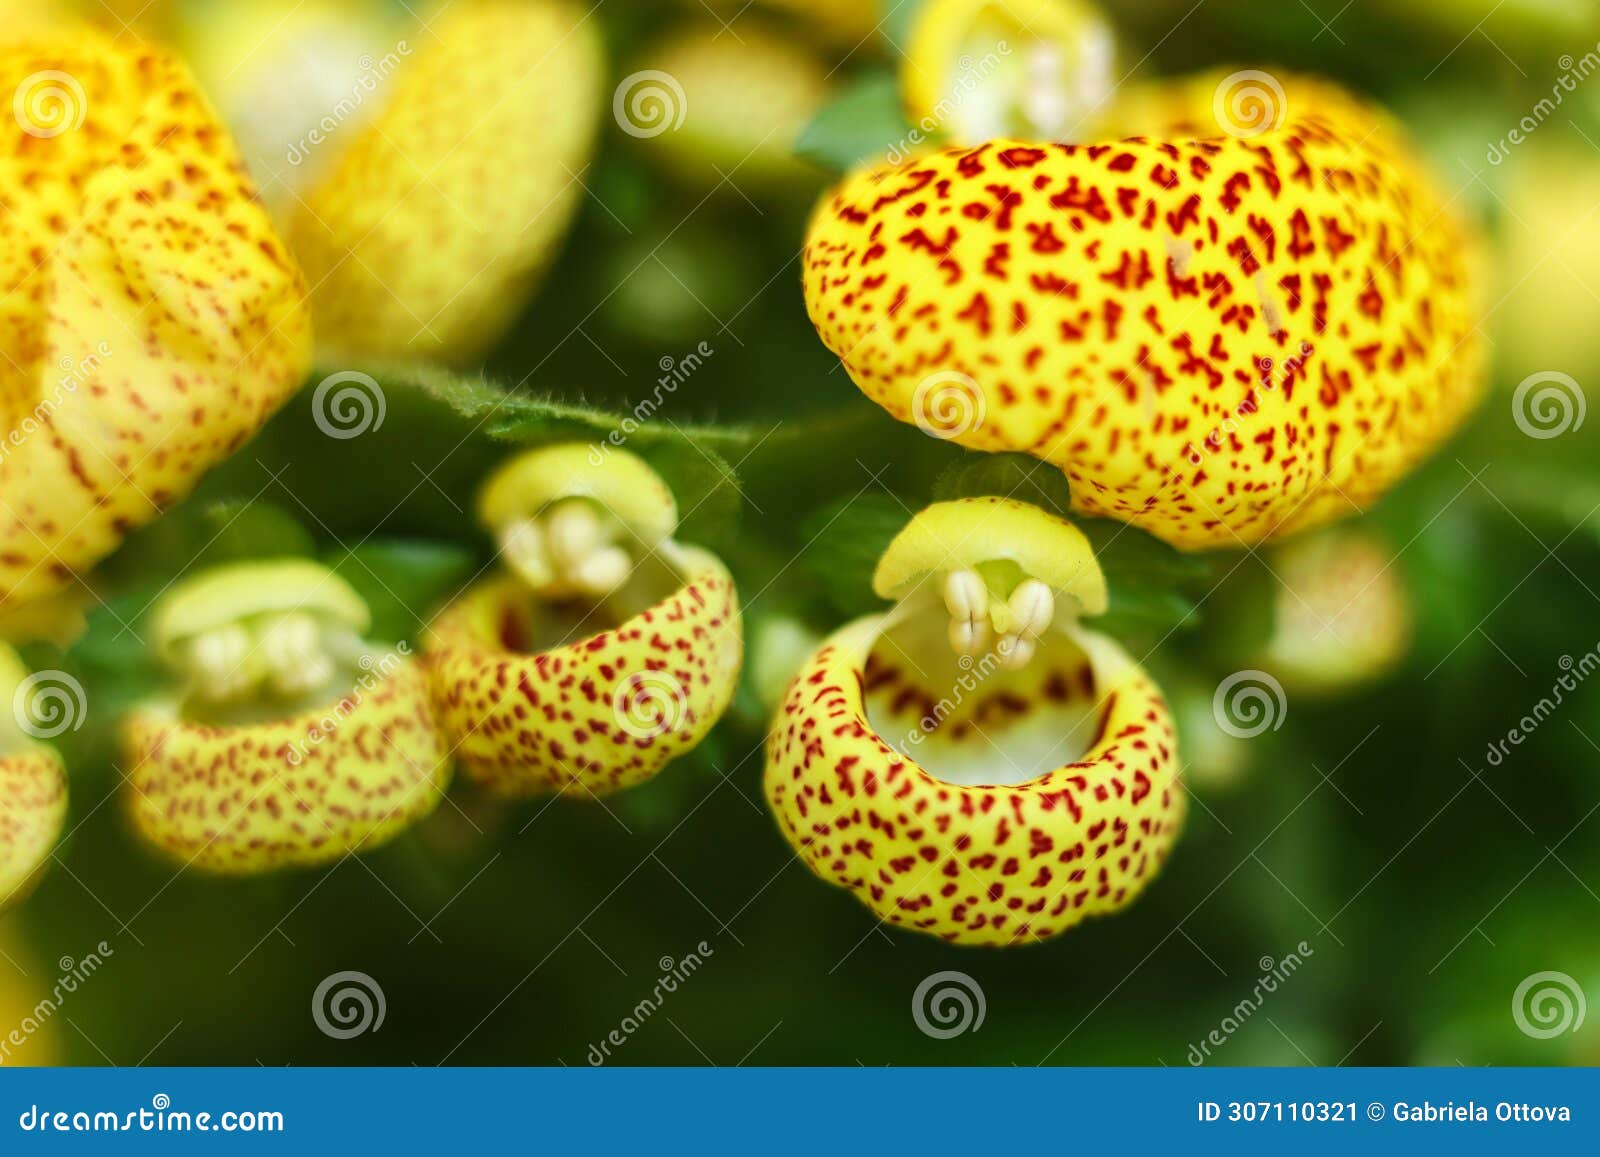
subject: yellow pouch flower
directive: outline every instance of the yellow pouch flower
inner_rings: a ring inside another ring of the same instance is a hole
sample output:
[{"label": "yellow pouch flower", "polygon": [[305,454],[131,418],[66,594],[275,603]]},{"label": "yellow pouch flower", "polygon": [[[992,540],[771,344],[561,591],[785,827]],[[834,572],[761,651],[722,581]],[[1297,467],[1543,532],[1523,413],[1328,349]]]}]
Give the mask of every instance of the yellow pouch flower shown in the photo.
[{"label": "yellow pouch flower", "polygon": [[1444,202],[1390,118],[1322,82],[1239,72],[1165,83],[1132,93],[1115,111],[1120,130],[1153,134],[1086,146],[1001,139],[861,171],[845,179],[814,213],[804,254],[806,299],[812,322],[863,392],[897,418],[977,450],[1025,452],[1061,467],[1071,482],[1075,510],[1130,522],[1182,549],[1243,545],[1334,519],[1374,502],[1465,419],[1482,393],[1474,282],[1477,233]]},{"label": "yellow pouch flower", "polygon": [[716,24],[690,26],[652,45],[639,56],[640,70],[630,74],[616,92],[615,111],[623,132],[646,139],[641,149],[701,189],[748,188],[795,189],[820,183],[820,173],[794,154],[797,138],[829,94],[828,69],[801,44],[749,18],[740,22],[737,37],[721,33]]},{"label": "yellow pouch flower", "polygon": [[529,451],[503,466],[479,495],[479,518],[495,534],[509,571],[472,587],[434,621],[427,635],[438,711],[465,774],[500,795],[519,796],[548,792],[600,796],[644,781],[702,741],[732,700],[743,655],[741,615],[732,576],[714,554],[673,540],[679,520],[673,495],[647,465],[625,450],[570,444]]},{"label": "yellow pouch flower", "polygon": [[827,639],[794,678],[770,730],[765,778],[766,797],[785,835],[814,874],[851,891],[883,920],[964,944],[1007,946],[1042,940],[1131,902],[1161,867],[1178,833],[1186,808],[1170,712],[1154,682],[1112,639],[1079,625],[1077,616],[1106,609],[1106,584],[1085,537],[1072,525],[1029,505],[1001,497],[937,503],[918,514],[881,557],[874,584],[879,596],[899,598],[894,610],[854,621]]},{"label": "yellow pouch flower", "polygon": [[412,36],[411,52],[374,98],[380,106],[371,123],[358,129],[298,204],[287,236],[307,271],[317,323],[328,353],[471,361],[497,340],[521,308],[577,209],[603,97],[604,65],[599,33],[591,14],[558,0],[482,0],[446,5]]},{"label": "yellow pouch flower", "polygon": [[38,741],[40,735],[29,702],[40,690],[10,647],[0,644],[0,912],[23,900],[41,876],[66,823],[68,801],[66,769],[52,748]]},{"label": "yellow pouch flower", "polygon": [[426,673],[403,644],[390,649],[365,641],[369,611],[356,593],[328,569],[305,560],[228,564],[184,581],[167,593],[153,615],[152,642],[162,660],[187,679],[180,693],[139,706],[123,723],[129,771],[127,803],[135,828],[152,845],[180,861],[219,873],[242,874],[324,863],[380,845],[431,812],[448,786],[450,759],[431,712]]},{"label": "yellow pouch flower", "polygon": [[0,148],[0,181],[7,193],[0,222],[0,432],[0,606],[49,594],[111,552],[127,533],[185,495],[203,472],[237,450],[304,379],[311,357],[311,338],[301,273],[273,233],[231,141],[182,64],[163,50],[80,25],[35,18],[0,31],[0,86],[13,93],[17,127]]}]

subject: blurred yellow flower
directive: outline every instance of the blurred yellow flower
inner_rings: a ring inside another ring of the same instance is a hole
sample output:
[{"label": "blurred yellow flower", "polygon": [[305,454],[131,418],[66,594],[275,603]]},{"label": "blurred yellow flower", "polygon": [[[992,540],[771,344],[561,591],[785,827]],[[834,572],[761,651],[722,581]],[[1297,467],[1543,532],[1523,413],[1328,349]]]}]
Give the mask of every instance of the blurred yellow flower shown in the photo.
[{"label": "blurred yellow flower", "polygon": [[1412,640],[1413,615],[1412,598],[1390,548],[1374,533],[1357,527],[1338,527],[1298,539],[1275,550],[1268,560],[1279,582],[1274,611],[1274,628],[1260,662],[1291,692],[1329,695],[1381,679],[1405,658]]},{"label": "blurred yellow flower", "polygon": [[1109,25],[1094,6],[1077,0],[928,0],[917,10],[899,72],[908,120],[923,133],[953,144],[976,145],[1001,136],[1053,141],[1089,139],[1115,87],[1115,41]]},{"label": "blurred yellow flower", "polygon": [[1492,312],[1497,367],[1503,380],[1514,384],[1533,374],[1552,370],[1576,376],[1582,385],[1594,376],[1590,369],[1600,363],[1600,327],[1593,323],[1600,296],[1600,225],[1595,212],[1595,190],[1600,187],[1600,158],[1586,142],[1562,140],[1563,125],[1551,125],[1540,135],[1517,147],[1504,166],[1503,215],[1500,230],[1499,300]]},{"label": "blurred yellow flower", "polygon": [[6,209],[0,219],[0,495],[0,606],[46,595],[111,552],[127,532],[185,495],[204,471],[237,450],[305,378],[312,340],[300,272],[274,234],[231,141],[181,63],[164,51],[90,28],[41,19],[16,22],[0,35],[0,87],[16,96],[0,162]]},{"label": "blurred yellow flower", "polygon": [[638,57],[639,70],[630,74],[617,90],[615,112],[625,133],[647,139],[647,152],[703,190],[729,186],[803,190],[821,180],[821,173],[796,156],[793,150],[800,133],[826,99],[830,88],[827,71],[811,51],[758,20],[740,20],[736,36],[708,23],[689,26],[647,47]]},{"label": "blurred yellow flower", "polygon": [[66,1062],[66,1022],[56,1002],[59,993],[51,991],[53,976],[32,950],[20,927],[14,922],[0,924],[0,1066],[19,1067],[60,1065]]},{"label": "blurred yellow flower", "polygon": [[24,899],[42,875],[65,825],[68,804],[66,772],[54,750],[38,740],[48,729],[41,730],[38,720],[30,712],[38,687],[13,651],[0,643],[0,912]]},{"label": "blurred yellow flower", "polygon": [[154,612],[150,638],[157,653],[183,681],[177,692],[142,703],[123,721],[129,787],[125,800],[135,828],[149,843],[181,863],[220,873],[239,874],[324,863],[380,845],[431,813],[449,784],[450,758],[431,714],[426,674],[404,644],[386,647],[366,640],[369,610],[347,583],[317,563],[290,561],[230,564],[189,577],[166,593]]},{"label": "blurred yellow flower", "polygon": [[472,361],[499,339],[550,262],[581,199],[599,112],[605,105],[603,43],[593,14],[565,0],[486,0],[426,5],[414,21],[397,21],[388,4],[273,0],[268,4],[218,5],[189,24],[183,39],[232,123],[243,129],[295,253],[307,271],[324,361],[348,355]]}]

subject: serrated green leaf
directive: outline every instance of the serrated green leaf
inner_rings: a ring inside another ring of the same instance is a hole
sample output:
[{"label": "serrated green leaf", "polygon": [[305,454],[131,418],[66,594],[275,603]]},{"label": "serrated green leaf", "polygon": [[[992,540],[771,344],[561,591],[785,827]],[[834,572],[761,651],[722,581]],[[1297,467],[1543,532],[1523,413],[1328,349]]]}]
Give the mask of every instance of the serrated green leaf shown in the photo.
[{"label": "serrated green leaf", "polygon": [[421,364],[375,368],[370,373],[384,388],[415,389],[443,403],[493,438],[528,446],[564,439],[580,439],[626,446],[636,451],[665,443],[693,442],[705,448],[733,449],[752,445],[764,432],[753,427],[654,420],[654,408],[620,412],[505,389],[483,378],[458,374],[444,368]]},{"label": "serrated green leaf", "polygon": [[805,565],[828,602],[839,614],[851,618],[883,608],[883,602],[872,591],[872,576],[880,556],[896,533],[905,526],[910,517],[899,501],[886,494],[866,494],[833,504],[807,519],[800,533],[808,544],[803,557]]},{"label": "serrated green leaf", "polygon": [[881,160],[891,149],[904,148],[910,126],[906,123],[897,78],[885,68],[864,74],[849,85],[832,101],[821,109],[800,134],[794,149],[799,156],[825,169],[843,173],[868,160]]},{"label": "serrated green leaf", "polygon": [[1007,497],[1035,505],[1064,517],[1070,513],[1070,487],[1065,475],[1057,468],[1025,454],[1009,453],[990,454],[973,452],[966,455],[943,472],[934,484],[934,500],[942,501],[968,497],[993,496]]}]

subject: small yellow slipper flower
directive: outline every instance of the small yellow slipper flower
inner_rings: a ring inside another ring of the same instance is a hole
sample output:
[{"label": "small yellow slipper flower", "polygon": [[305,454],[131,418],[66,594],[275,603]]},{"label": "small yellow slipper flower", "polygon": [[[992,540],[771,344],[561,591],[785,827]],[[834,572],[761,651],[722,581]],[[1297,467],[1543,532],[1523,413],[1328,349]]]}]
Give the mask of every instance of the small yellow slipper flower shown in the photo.
[{"label": "small yellow slipper flower", "polygon": [[850,890],[883,920],[966,945],[1018,945],[1057,935],[1088,917],[1118,910],[1142,891],[1164,861],[1180,828],[1186,806],[1169,710],[1152,680],[1113,640],[1080,626],[1078,617],[1106,610],[1106,583],[1085,537],[1069,523],[1014,499],[980,498],[933,504],[918,515],[885,551],[874,577],[878,595],[899,600],[892,611],[856,620],[832,635],[798,672],[774,721],[767,749],[766,796],[786,836],[816,875]]},{"label": "small yellow slipper flower", "polygon": [[1275,624],[1260,664],[1279,678],[1286,690],[1311,694],[1332,694],[1383,678],[1406,657],[1412,638],[1413,614],[1412,599],[1390,549],[1368,531],[1341,527],[1287,543],[1268,558],[1280,584],[1275,601]]},{"label": "small yellow slipper flower", "polygon": [[471,361],[502,336],[550,260],[580,201],[599,111],[604,105],[604,64],[599,30],[591,13],[559,0],[479,0],[446,4],[408,39],[410,52],[370,99],[379,107],[371,122],[322,145],[341,150],[316,183],[302,193],[287,234],[292,248],[307,270],[317,326],[330,353]]},{"label": "small yellow slipper flower", "polygon": [[52,592],[111,552],[126,534],[186,494],[203,472],[235,451],[304,380],[312,353],[302,276],[271,228],[231,141],[181,63],[164,51],[82,25],[39,19],[19,21],[0,33],[0,90],[14,94],[15,125],[0,147],[5,210],[0,216],[0,479],[0,605],[23,602]]},{"label": "small yellow slipper flower", "polygon": [[647,48],[638,59],[639,68],[617,89],[615,109],[622,130],[644,139],[640,149],[700,188],[721,188],[725,179],[732,187],[782,190],[820,184],[822,174],[793,153],[798,136],[828,97],[828,70],[805,47],[752,19],[739,20],[736,33],[722,32],[716,24],[692,25]]},{"label": "small yellow slipper flower", "polygon": [[911,124],[952,144],[972,146],[1004,136],[1051,141],[1083,139],[1110,100],[1115,84],[1115,40],[1099,11],[1078,0],[927,0],[915,17],[900,68],[901,88]]},{"label": "small yellow slipper flower", "polygon": [[403,644],[388,649],[364,640],[370,616],[359,596],[331,571],[307,560],[230,564],[187,579],[169,591],[155,611],[150,635],[157,654],[186,681],[176,694],[141,705],[123,722],[129,784],[127,803],[135,828],[150,844],[183,863],[219,873],[243,874],[324,863],[376,847],[432,812],[448,784],[450,760],[431,713],[426,673]]},{"label": "small yellow slipper flower", "polygon": [[52,748],[38,741],[40,733],[34,722],[32,698],[49,690],[34,684],[13,650],[0,644],[0,912],[24,899],[43,873],[66,822],[68,800],[65,768]]},{"label": "small yellow slipper flower", "polygon": [[1157,129],[1156,135],[1094,145],[1040,144],[1004,139],[860,171],[847,178],[815,211],[805,251],[804,290],[812,322],[863,392],[897,418],[976,449],[1025,452],[1061,467],[1071,481],[1075,509],[1129,522],[1182,549],[1237,546],[1329,521],[1375,501],[1464,420],[1482,393],[1474,285],[1476,234],[1443,200],[1388,117],[1321,82],[1239,73],[1170,83],[1133,97],[1116,115]]},{"label": "small yellow slipper flower", "polygon": [[436,618],[427,636],[437,709],[464,772],[499,795],[522,796],[548,792],[597,797],[648,780],[672,759],[696,747],[726,710],[736,687],[743,651],[741,614],[733,579],[719,559],[703,549],[675,542],[678,513],[670,490],[642,461],[624,450],[571,444],[530,451],[502,466],[479,496],[479,519],[494,533],[508,571],[474,586]]}]

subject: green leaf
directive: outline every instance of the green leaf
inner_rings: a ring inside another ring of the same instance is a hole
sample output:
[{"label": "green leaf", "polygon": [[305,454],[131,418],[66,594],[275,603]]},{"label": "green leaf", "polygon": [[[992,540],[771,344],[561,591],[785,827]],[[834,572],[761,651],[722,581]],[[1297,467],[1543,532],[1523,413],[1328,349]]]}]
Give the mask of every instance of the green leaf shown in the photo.
[{"label": "green leaf", "polygon": [[153,576],[175,577],[201,568],[244,560],[286,557],[309,557],[315,553],[314,539],[302,523],[284,507],[260,497],[233,496],[210,498],[198,495],[172,509],[166,515],[132,535],[105,566],[105,573],[132,582],[145,582]]},{"label": "green leaf", "polygon": [[637,403],[631,412],[619,412],[504,389],[484,378],[461,375],[437,366],[419,365],[380,367],[369,372],[384,388],[415,389],[444,404],[495,439],[531,446],[557,440],[586,439],[639,450],[664,443],[693,443],[704,448],[736,449],[754,444],[764,431],[752,427],[656,420],[654,401]]},{"label": "green leaf", "polygon": [[472,578],[480,567],[474,552],[458,544],[417,540],[374,540],[346,550],[329,551],[322,561],[348,582],[366,602],[373,615],[372,637],[379,640],[394,641],[416,638],[426,621],[450,593]]},{"label": "green leaf", "polygon": [[561,439],[579,438],[637,453],[662,475],[676,497],[684,520],[683,539],[713,545],[726,540],[736,526],[743,498],[739,480],[722,452],[742,449],[759,442],[763,431],[750,427],[695,424],[653,419],[656,407],[641,403],[623,414],[505,391],[483,379],[465,378],[434,367],[411,367],[406,381],[483,427],[492,438],[530,446]]},{"label": "green leaf", "polygon": [[1163,636],[1170,632],[1194,630],[1202,623],[1195,602],[1182,594],[1139,585],[1113,582],[1109,584],[1109,604],[1107,612],[1093,620],[1094,628],[1119,638],[1134,636]]},{"label": "green leaf", "polygon": [[743,493],[739,479],[727,462],[713,450],[685,440],[680,442],[664,442],[642,451],[641,456],[667,483],[677,502],[680,518],[680,528],[676,538],[716,548],[729,543],[736,531],[743,504]]},{"label": "green leaf", "polygon": [[1127,524],[1108,519],[1074,519],[1088,538],[1103,569],[1110,580],[1137,580],[1149,585],[1175,586],[1190,585],[1204,581],[1210,573],[1212,565],[1206,556],[1181,552],[1150,535]]},{"label": "green leaf", "polygon": [[1088,538],[1107,579],[1110,599],[1109,611],[1095,620],[1096,627],[1119,637],[1131,635],[1162,636],[1172,631],[1190,631],[1202,624],[1201,601],[1211,574],[1211,564],[1202,556],[1182,553],[1139,530],[1122,523],[1104,519],[1075,520]]},{"label": "green leaf", "polygon": [[201,526],[212,533],[195,562],[205,565],[234,561],[282,557],[311,556],[315,550],[313,538],[303,525],[286,509],[272,502],[235,498],[208,503],[200,513]]},{"label": "green leaf", "polygon": [[863,74],[849,85],[832,101],[823,107],[800,134],[795,149],[801,157],[826,169],[842,173],[868,160],[881,160],[888,152],[905,148],[911,128],[905,120],[897,79],[891,71],[882,69]]},{"label": "green leaf", "polygon": [[[1205,581],[1203,590],[1198,582],[1189,585],[1189,593],[1199,589],[1203,604],[1205,635],[1198,649],[1209,662],[1222,669],[1258,663],[1276,628],[1277,602],[1280,584],[1266,557],[1260,554],[1217,554],[1210,559],[1214,570]],[[1156,581],[1146,574],[1137,580],[1147,584]]]},{"label": "green leaf", "polygon": [[867,494],[835,503],[807,519],[800,533],[808,545],[803,556],[805,565],[832,608],[848,618],[882,609],[883,603],[872,591],[872,576],[879,558],[895,534],[906,525],[910,517],[901,502],[886,494]]},{"label": "green leaf", "polygon": [[1064,517],[1070,513],[1070,488],[1065,475],[1057,468],[1025,454],[1012,453],[990,454],[975,452],[966,455],[943,472],[934,484],[933,496],[936,502],[968,497],[995,496],[1007,497],[1032,504]]},{"label": "green leaf", "polygon": [[880,0],[879,8],[881,15],[880,31],[885,40],[903,52],[907,45],[916,19],[927,0]]}]

